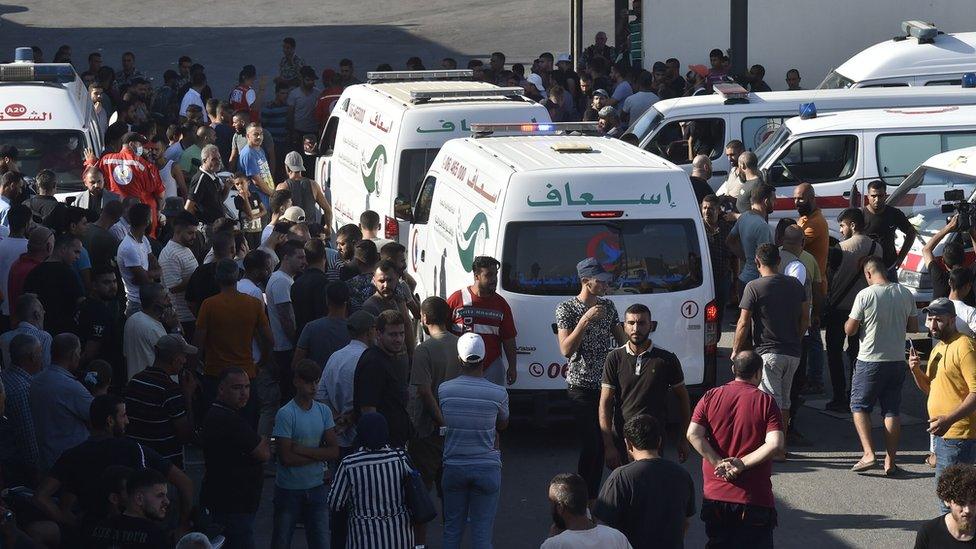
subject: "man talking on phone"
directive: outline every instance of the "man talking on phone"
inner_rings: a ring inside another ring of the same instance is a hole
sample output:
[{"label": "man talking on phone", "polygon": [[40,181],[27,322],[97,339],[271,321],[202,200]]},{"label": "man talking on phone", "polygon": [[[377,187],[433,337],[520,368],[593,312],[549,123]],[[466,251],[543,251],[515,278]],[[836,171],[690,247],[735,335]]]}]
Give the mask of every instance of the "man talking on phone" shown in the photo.
[{"label": "man talking on phone", "polygon": [[[956,312],[952,301],[946,298],[939,298],[932,301],[923,311],[926,315],[926,325],[931,336],[939,341],[932,350],[926,370],[921,370],[921,359],[912,347],[909,352],[908,366],[918,387],[928,395],[929,433],[934,434],[934,451],[936,458],[936,482],[948,466],[958,463],[976,464],[976,344],[973,339],[959,332],[956,326]],[[939,501],[942,513],[949,512],[944,502]]]}]

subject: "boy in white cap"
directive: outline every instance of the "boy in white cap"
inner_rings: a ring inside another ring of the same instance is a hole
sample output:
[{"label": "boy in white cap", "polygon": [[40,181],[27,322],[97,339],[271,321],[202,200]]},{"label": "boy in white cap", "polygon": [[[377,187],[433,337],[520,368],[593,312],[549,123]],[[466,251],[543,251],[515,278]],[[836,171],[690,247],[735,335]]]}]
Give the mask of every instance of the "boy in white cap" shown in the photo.
[{"label": "boy in white cap", "polygon": [[459,547],[466,524],[470,523],[472,547],[490,547],[501,482],[501,461],[496,439],[497,431],[507,428],[509,415],[508,396],[505,388],[485,379],[482,364],[486,353],[484,341],[480,335],[469,332],[458,338],[457,347],[462,369],[458,377],[441,384],[438,390],[439,401],[445,424],[444,467],[442,482],[445,518],[443,547]]}]

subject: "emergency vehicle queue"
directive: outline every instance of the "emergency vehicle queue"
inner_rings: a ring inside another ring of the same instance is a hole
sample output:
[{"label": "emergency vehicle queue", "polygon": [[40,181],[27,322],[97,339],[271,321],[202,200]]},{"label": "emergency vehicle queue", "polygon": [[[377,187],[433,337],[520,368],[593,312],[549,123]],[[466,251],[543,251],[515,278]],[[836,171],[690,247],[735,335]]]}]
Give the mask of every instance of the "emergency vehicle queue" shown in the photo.
[{"label": "emergency vehicle queue", "polygon": [[[771,479],[774,463],[792,459],[788,448],[808,442],[795,421],[803,400],[829,395],[826,410],[851,416],[863,450],[850,471],[904,477],[898,456],[902,389],[908,378],[926,395],[938,517],[920,526],[916,548],[972,543],[976,527],[968,512],[976,502],[976,299],[969,257],[976,240],[976,173],[967,161],[976,148],[976,63],[918,64],[948,37],[976,42],[976,33],[945,34],[929,24],[908,21],[900,38],[869,48],[829,74],[818,90],[754,92],[762,76],[732,77],[720,49],[711,69],[691,65],[684,96],[661,100],[646,84],[681,77],[661,61],[650,71],[598,53],[584,65],[544,53],[522,77],[507,69],[503,56],[468,68],[379,67],[359,83],[348,60],[319,77],[287,38],[271,98],[248,65],[226,101],[214,97],[203,69],[186,57],[155,91],[127,52],[120,73],[99,65],[79,75],[66,52],[49,64],[24,47],[0,71],[0,382],[3,547],[255,547],[257,509],[273,506],[272,547],[289,547],[297,534],[311,547],[461,547],[492,547],[511,400],[530,402],[537,422],[562,405],[570,410],[579,442],[577,472],[557,474],[548,488],[554,524],[542,547],[682,547],[689,519],[701,517],[711,547],[773,547],[777,515]],[[875,406],[883,412],[884,458],[875,451],[870,418]],[[588,79],[591,88],[576,121],[567,122],[566,108]],[[681,466],[693,449],[702,457],[702,488]],[[734,329],[730,354],[718,347],[724,323]],[[262,501],[263,479],[274,477],[274,501]],[[443,522],[442,540],[427,539],[435,517]],[[641,112],[627,97],[653,94]],[[715,386],[731,366],[733,381]]]}]

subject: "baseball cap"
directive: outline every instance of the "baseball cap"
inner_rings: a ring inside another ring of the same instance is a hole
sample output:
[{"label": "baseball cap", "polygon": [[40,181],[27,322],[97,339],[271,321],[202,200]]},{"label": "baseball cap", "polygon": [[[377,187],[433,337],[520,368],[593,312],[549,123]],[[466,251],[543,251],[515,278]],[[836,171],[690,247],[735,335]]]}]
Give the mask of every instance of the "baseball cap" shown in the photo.
[{"label": "baseball cap", "polygon": [[605,90],[601,88],[594,91],[593,94],[594,96],[601,95],[599,96],[609,97],[609,93]]},{"label": "baseball cap", "polygon": [[318,79],[318,76],[313,68],[309,66],[305,65],[300,69],[299,73],[302,78]]},{"label": "baseball cap", "polygon": [[543,93],[546,91],[541,76],[535,73],[532,73],[527,76],[526,80],[530,83],[534,85],[539,92]]},{"label": "baseball cap", "polygon": [[360,310],[355,312],[347,318],[347,327],[351,330],[357,333],[361,333],[375,325],[375,316],[364,310]]},{"label": "baseball cap", "polygon": [[560,53],[556,59],[556,63],[565,62],[571,62],[571,56],[567,53]]},{"label": "baseball cap", "polygon": [[462,361],[468,363],[475,363],[480,362],[484,359],[485,353],[485,347],[484,342],[481,336],[471,332],[462,335],[458,340],[457,346],[458,354]]},{"label": "baseball cap", "polygon": [[303,161],[302,156],[299,152],[295,151],[291,151],[286,155],[285,160],[285,165],[288,170],[293,171],[304,171],[305,169]]},{"label": "baseball cap", "polygon": [[17,159],[19,155],[19,152],[16,146],[8,144],[0,145],[0,157],[6,157],[10,158]]},{"label": "baseball cap", "polygon": [[932,316],[956,315],[955,306],[952,301],[947,298],[941,297],[943,298],[938,298],[930,302],[928,306],[921,310],[926,314]]},{"label": "baseball cap", "polygon": [[177,334],[167,334],[160,337],[155,344],[155,348],[160,351],[172,353],[195,354],[198,352],[198,348],[192,345],[188,344],[182,336]]},{"label": "baseball cap", "polygon": [[689,69],[693,72],[699,76],[704,77],[708,76],[708,69],[704,65],[698,64],[693,65],[689,65]]},{"label": "baseball cap", "polygon": [[306,219],[306,215],[304,211],[301,207],[296,206],[292,206],[285,210],[285,211],[281,218],[285,220],[290,221],[294,223],[303,223]]},{"label": "baseball cap", "polygon": [[577,271],[580,279],[595,279],[604,282],[611,282],[613,279],[613,275],[607,272],[597,260],[591,257],[588,257],[577,264]]}]

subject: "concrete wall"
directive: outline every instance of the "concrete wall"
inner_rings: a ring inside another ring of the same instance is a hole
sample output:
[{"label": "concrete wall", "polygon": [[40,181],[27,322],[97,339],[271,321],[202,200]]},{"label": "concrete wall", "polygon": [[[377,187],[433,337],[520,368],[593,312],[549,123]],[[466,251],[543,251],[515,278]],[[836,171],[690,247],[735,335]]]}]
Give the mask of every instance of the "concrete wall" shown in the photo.
[{"label": "concrete wall", "polygon": [[[791,0],[749,0],[749,27],[748,64],[761,63],[767,70],[766,81],[774,90],[785,89],[785,72],[794,66],[800,70],[803,88],[815,88],[829,71],[866,47],[901,34],[900,22],[912,19],[930,21],[946,32],[976,31],[976,5],[970,0],[818,0],[814,2]],[[689,64],[708,64],[708,52],[714,48],[729,49],[729,0],[644,0],[644,58],[647,69],[654,61],[676,56],[681,62],[685,73]]]}]

